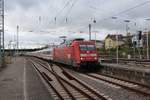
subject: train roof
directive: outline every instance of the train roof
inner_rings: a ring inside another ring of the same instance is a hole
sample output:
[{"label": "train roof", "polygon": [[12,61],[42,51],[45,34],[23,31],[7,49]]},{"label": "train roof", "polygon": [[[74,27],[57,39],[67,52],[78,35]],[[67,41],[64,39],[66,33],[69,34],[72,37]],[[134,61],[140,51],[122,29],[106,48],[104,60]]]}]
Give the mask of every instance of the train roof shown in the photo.
[{"label": "train roof", "polygon": [[47,49],[37,50],[39,51],[34,51],[34,53],[44,52],[48,51],[52,51],[52,48],[45,48]]},{"label": "train roof", "polygon": [[71,45],[73,43],[86,44],[90,44],[88,43],[92,44],[96,42],[92,41],[86,40],[83,38],[75,38],[77,39],[73,39],[67,40],[59,45],[58,47],[63,47],[67,45]]},{"label": "train roof", "polygon": [[89,43],[92,44],[96,42],[92,41],[84,40],[86,41],[73,41],[80,44],[84,43],[83,44],[87,43],[86,44],[88,43],[89,45]]},{"label": "train roof", "polygon": [[63,45],[67,43],[72,43],[74,41],[84,41],[84,38],[72,38],[74,39],[70,39],[63,41],[65,42],[60,43],[60,45]]},{"label": "train roof", "polygon": [[86,39],[82,38],[77,38],[75,39],[71,40],[73,41],[84,41]]}]

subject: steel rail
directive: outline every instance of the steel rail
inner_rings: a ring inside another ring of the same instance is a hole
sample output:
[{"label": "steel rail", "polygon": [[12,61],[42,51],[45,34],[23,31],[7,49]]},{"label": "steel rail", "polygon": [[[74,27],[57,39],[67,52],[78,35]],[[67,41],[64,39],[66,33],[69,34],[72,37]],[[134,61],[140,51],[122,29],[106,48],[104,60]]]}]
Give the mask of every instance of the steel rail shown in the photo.
[{"label": "steel rail", "polygon": [[[59,78],[66,83],[72,87],[76,90],[78,91],[83,95],[91,100],[96,100],[94,99],[96,98],[92,97],[78,87],[72,84],[60,76],[56,74],[58,73],[56,73],[50,70],[46,67],[44,67],[46,66],[42,64],[38,62],[38,63],[48,71],[54,75],[55,76]],[[105,100],[107,99],[103,99],[101,100]]]},{"label": "steel rail", "polygon": [[94,90],[89,87],[82,82],[78,79],[72,75],[68,72],[66,71],[60,66],[61,70],[62,69],[64,73],[76,81],[81,84],[85,87],[90,91],[95,94],[95,95],[99,97],[103,100],[107,100],[107,98],[106,98],[102,95],[101,95]]},{"label": "steel rail", "polygon": [[145,88],[149,88],[150,90],[150,86],[137,82],[125,79],[113,76],[105,74],[102,74],[98,73],[98,75],[102,75],[108,77],[116,79],[127,82],[137,85],[141,86]]},{"label": "steel rail", "polygon": [[53,90],[61,100],[63,100],[63,98],[59,92],[55,89],[51,83],[48,82],[51,81],[46,75],[39,70],[33,62],[31,62],[33,66],[39,73],[45,81]]},{"label": "steel rail", "polygon": [[[95,100],[95,99],[86,93],[78,87],[72,84],[57,74],[54,70],[52,71],[50,70],[42,64],[40,65],[43,67],[48,71],[54,75],[55,75],[63,81],[69,85],[74,88],[81,93],[86,97],[90,99],[91,100]],[[104,100],[103,98],[102,100]],[[38,61],[38,63],[39,63],[39,62]],[[54,72],[53,73],[53,71],[54,71]],[[106,100],[106,99],[105,98],[105,100]]]},{"label": "steel rail", "polygon": [[[113,84],[121,87],[135,92],[138,93],[142,94],[146,96],[150,96],[150,93],[140,90],[135,88],[129,87],[125,85],[119,84],[119,83],[108,80],[107,79],[96,76],[88,74],[86,74],[87,76],[100,80]],[[106,77],[106,76],[105,75],[105,77]]]},{"label": "steel rail", "polygon": [[[72,100],[76,100],[76,99],[69,91],[64,85],[62,81],[60,80],[58,76],[53,74],[53,73],[50,74],[52,74],[55,76],[56,80],[60,83],[63,88],[68,94],[71,98]],[[40,62],[42,61],[38,59],[35,59],[39,61],[38,63],[43,67],[43,65],[44,63]],[[45,65],[44,68],[46,68]],[[49,77],[48,75],[47,77]],[[46,64],[47,63],[45,63],[45,64]]]}]

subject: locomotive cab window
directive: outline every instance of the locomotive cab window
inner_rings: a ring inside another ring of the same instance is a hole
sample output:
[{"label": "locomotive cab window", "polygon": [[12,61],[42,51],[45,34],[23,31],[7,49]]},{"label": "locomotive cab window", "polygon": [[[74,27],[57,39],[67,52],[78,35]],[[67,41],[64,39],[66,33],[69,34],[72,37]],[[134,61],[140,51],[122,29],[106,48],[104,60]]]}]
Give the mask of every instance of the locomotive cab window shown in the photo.
[{"label": "locomotive cab window", "polygon": [[80,49],[81,51],[90,50],[88,51],[96,50],[96,49],[95,45],[80,45]]},{"label": "locomotive cab window", "polygon": [[96,49],[95,45],[87,45],[87,49],[91,51],[92,50],[96,50]]},{"label": "locomotive cab window", "polygon": [[87,49],[86,45],[80,45],[80,50],[83,51],[87,50]]}]

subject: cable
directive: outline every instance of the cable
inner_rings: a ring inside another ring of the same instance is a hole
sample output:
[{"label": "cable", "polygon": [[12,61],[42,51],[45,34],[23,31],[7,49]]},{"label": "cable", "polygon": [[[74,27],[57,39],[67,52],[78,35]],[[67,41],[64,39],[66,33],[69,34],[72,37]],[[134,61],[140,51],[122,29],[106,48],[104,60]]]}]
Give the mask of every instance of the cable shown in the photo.
[{"label": "cable", "polygon": [[[108,17],[102,19],[98,21],[97,19],[97,23],[102,22],[100,21],[104,21],[111,18],[113,16],[115,16],[123,14],[137,8],[145,5],[146,4],[150,3],[150,0],[143,2],[132,7],[124,10],[118,13]],[[89,8],[94,9],[98,11],[99,10],[95,7],[91,7]],[[86,26],[82,28],[87,28],[87,26]]]},{"label": "cable", "polygon": [[117,15],[120,14],[122,14],[130,11],[137,8],[145,5],[146,4],[150,3],[150,0],[147,1],[142,3],[130,8],[118,13]]},{"label": "cable", "polygon": [[[55,19],[51,19],[55,21],[55,25],[56,23],[58,15],[59,17],[60,15],[67,6],[69,5],[72,0],[68,0],[65,4],[62,9],[59,10],[53,18]],[[52,22],[53,22],[53,21],[52,20]]]},{"label": "cable", "polygon": [[[125,13],[137,8],[145,5],[146,4],[150,3],[150,0],[146,1],[137,5],[135,5],[135,6],[122,11],[118,13],[108,17],[101,20],[100,21],[106,20],[112,17],[113,16],[117,16]],[[98,22],[99,22],[99,21],[98,20]]]},{"label": "cable", "polygon": [[[64,19],[62,20],[66,19],[66,24],[68,20],[68,18],[67,18],[70,13],[72,10],[74,6],[77,2],[79,0],[74,0],[74,1],[71,6],[70,8],[64,17]],[[63,21],[62,21],[62,22],[63,22]]]},{"label": "cable", "polygon": [[74,6],[77,2],[79,0],[75,0],[72,4],[68,12],[67,17],[69,15]]},{"label": "cable", "polygon": [[69,5],[72,0],[68,0],[65,4],[64,7],[54,16],[56,17]]}]

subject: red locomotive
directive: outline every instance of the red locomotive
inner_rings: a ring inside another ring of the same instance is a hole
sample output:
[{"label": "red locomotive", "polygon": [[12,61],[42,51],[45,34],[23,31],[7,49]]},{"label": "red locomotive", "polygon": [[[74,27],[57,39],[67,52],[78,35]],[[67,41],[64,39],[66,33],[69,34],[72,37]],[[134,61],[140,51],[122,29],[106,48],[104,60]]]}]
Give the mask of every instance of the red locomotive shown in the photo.
[{"label": "red locomotive", "polygon": [[78,69],[83,66],[85,66],[83,67],[89,66],[89,67],[93,65],[96,66],[98,63],[98,54],[96,49],[95,42],[93,41],[86,41],[83,39],[75,39],[73,40],[67,41],[63,43],[59,46],[53,49],[53,59],[56,63],[57,62],[73,66],[73,67]]}]

